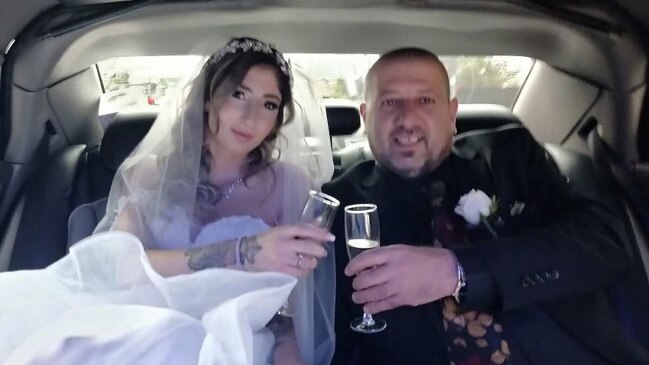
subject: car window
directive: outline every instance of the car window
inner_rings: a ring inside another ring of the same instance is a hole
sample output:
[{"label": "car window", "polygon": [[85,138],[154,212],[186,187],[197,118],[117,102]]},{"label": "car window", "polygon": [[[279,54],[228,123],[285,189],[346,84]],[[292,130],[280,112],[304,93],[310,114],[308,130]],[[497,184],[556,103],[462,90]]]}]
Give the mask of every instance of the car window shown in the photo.
[{"label": "car window", "polygon": [[171,92],[179,81],[190,77],[195,71],[204,57],[197,55],[184,55],[180,56],[150,56],[113,58],[97,63],[97,69],[101,82],[103,93],[100,100],[99,113],[99,119],[105,129],[117,112],[132,109],[140,110],[145,109],[155,109],[164,104],[169,98]]},{"label": "car window", "polygon": [[497,104],[512,108],[518,94],[531,70],[534,60],[526,57],[512,56],[455,56],[453,57],[440,57],[449,72],[451,87],[455,92],[460,104]]},{"label": "car window", "polygon": [[[498,104],[511,108],[533,64],[533,59],[525,57],[509,56],[441,56],[440,59],[448,70],[451,87],[461,104]],[[308,70],[321,94],[325,98],[343,99],[361,102],[365,75],[373,63],[379,58],[379,54],[289,54],[290,60]]]},{"label": "car window", "polygon": [[[188,78],[196,72],[204,56],[194,55],[182,56],[151,56],[114,58],[97,63],[97,68],[103,89],[99,111],[99,118],[104,128],[109,124],[116,112],[131,109],[156,109],[170,100],[170,95],[179,81]],[[532,67],[534,60],[526,57],[510,56],[441,56],[440,59],[448,69],[451,88],[461,104],[485,103],[498,104],[511,108]],[[379,54],[312,54],[294,53],[285,55],[292,64],[297,64],[309,73],[320,96],[331,104],[337,101],[361,104],[365,76],[370,67],[378,58]],[[364,139],[364,133],[362,129],[353,135],[345,138],[342,142],[334,140],[334,148],[339,148],[348,143]]]},{"label": "car window", "polygon": [[[96,64],[106,93],[102,99],[104,110],[120,109],[135,105],[159,105],[164,102],[163,98],[176,82],[194,72],[204,57],[195,55],[185,56],[154,56],[113,58]],[[533,59],[515,56],[441,56],[440,58],[449,71],[450,83],[461,103],[492,103],[511,107],[533,64]],[[287,58],[293,63],[299,65],[310,73],[321,95],[325,98],[338,98],[361,102],[365,74],[378,58],[378,54],[286,54]]]}]

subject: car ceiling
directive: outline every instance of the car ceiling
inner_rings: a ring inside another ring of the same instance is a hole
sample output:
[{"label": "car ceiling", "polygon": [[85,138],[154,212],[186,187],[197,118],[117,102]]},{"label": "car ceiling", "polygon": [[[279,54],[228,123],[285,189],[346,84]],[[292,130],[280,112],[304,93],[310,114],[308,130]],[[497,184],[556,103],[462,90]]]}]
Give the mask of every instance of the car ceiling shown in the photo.
[{"label": "car ceiling", "polygon": [[[0,4],[0,14],[11,14],[10,18],[6,16],[0,24],[0,46],[5,46],[34,18],[40,13],[56,5],[75,6],[104,3],[127,2],[136,2],[136,0],[3,0]],[[318,0],[277,0],[268,2],[269,4],[302,7],[316,7],[345,5],[349,7],[353,7],[396,2],[387,0],[330,0],[326,1]],[[618,5],[646,27],[649,28],[649,2],[633,0],[613,0],[609,1],[598,1],[597,3]],[[234,4],[239,3],[244,7],[263,5],[264,1],[250,0],[215,0],[215,2]],[[447,4],[477,1],[434,0],[412,1],[401,1],[407,3]],[[585,12],[584,4],[580,1],[568,1],[556,2],[556,6],[571,7],[571,3],[576,3]],[[544,1],[517,0],[504,2],[535,3],[533,2],[544,3]],[[209,3],[209,0],[202,0]]]},{"label": "car ceiling", "polygon": [[[100,59],[129,54],[135,50],[141,54],[181,54],[195,51],[197,42],[213,38],[215,33],[226,37],[244,34],[262,36],[287,52],[380,52],[406,44],[431,48],[440,54],[507,54],[524,55],[543,60],[552,66],[608,89],[627,90],[636,88],[645,82],[646,57],[634,57],[645,52],[637,40],[643,38],[627,19],[617,17],[619,13],[645,14],[649,18],[649,4],[639,4],[632,0],[600,1],[597,7],[585,7],[580,0],[563,1],[559,10],[555,1],[541,0],[462,1],[458,0],[238,0],[185,1],[152,5],[84,29],[75,34],[59,37],[49,45],[52,57],[60,57],[58,63],[48,65],[35,52],[21,67],[36,71],[15,73],[27,77],[13,81],[28,90],[33,90],[67,77]],[[103,0],[5,0],[0,3],[0,14],[13,14],[0,22],[0,44],[4,47],[39,13],[57,5],[72,7],[79,5],[116,2]],[[150,0],[125,0],[133,4],[155,2]],[[103,50],[95,48],[97,43],[112,46]],[[611,10],[611,4],[621,8],[621,12]]]},{"label": "car ceiling", "polygon": [[645,30],[649,28],[649,2],[644,0],[615,0],[615,2],[621,6],[627,13],[635,17],[638,22],[643,26]]}]

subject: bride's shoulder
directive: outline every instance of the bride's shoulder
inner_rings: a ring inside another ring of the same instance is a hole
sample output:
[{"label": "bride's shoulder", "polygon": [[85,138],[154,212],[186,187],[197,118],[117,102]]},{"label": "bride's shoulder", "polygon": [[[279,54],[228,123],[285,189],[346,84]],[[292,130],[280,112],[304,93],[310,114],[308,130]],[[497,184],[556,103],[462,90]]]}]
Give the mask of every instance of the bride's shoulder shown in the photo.
[{"label": "bride's shoulder", "polygon": [[301,212],[301,208],[305,200],[309,190],[313,188],[314,184],[311,178],[301,167],[291,163],[281,161],[277,161],[271,165],[269,171],[271,171],[273,177],[270,194],[264,198],[263,204],[269,211],[273,211],[274,221],[278,223],[286,223],[295,222]]},{"label": "bride's shoulder", "polygon": [[312,178],[308,175],[304,168],[296,164],[284,161],[276,161],[270,166],[276,178],[277,182],[282,183],[297,183],[303,186],[307,186],[311,187],[313,184]]}]

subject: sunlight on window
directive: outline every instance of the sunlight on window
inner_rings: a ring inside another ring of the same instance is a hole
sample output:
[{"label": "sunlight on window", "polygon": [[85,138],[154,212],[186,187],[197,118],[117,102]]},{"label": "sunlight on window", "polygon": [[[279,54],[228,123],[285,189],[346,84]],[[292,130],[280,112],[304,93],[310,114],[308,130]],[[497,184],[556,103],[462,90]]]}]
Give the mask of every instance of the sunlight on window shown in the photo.
[{"label": "sunlight on window", "polygon": [[156,107],[165,103],[179,81],[188,79],[197,69],[204,57],[197,55],[184,55],[182,56],[152,56],[115,58],[100,62],[97,65],[104,89],[104,94],[100,102],[99,115],[104,115],[131,108],[139,108]]},{"label": "sunlight on window", "polygon": [[503,105],[511,108],[532,67],[534,60],[526,57],[508,56],[457,56],[453,57],[439,57],[448,69],[451,87],[461,104],[475,104],[482,103]]},{"label": "sunlight on window", "polygon": [[[511,107],[533,64],[533,60],[527,57],[507,56],[443,56],[439,58],[448,70],[451,89],[458,98],[461,103],[486,103],[499,104]],[[365,75],[373,63],[379,58],[379,54],[287,54],[293,64],[299,64],[309,72],[322,98],[343,99],[358,102],[362,102]]]},{"label": "sunlight on window", "polygon": [[316,86],[321,96],[325,98],[332,98],[343,99],[361,102],[363,91],[365,75],[373,63],[378,59],[379,55],[375,54],[286,54],[287,58],[293,63],[299,65],[308,71]]},{"label": "sunlight on window", "polygon": [[[179,82],[187,79],[195,73],[205,56],[195,55],[184,56],[152,56],[115,58],[100,62],[97,66],[105,90],[100,105],[100,115],[113,114],[118,111],[135,108],[136,109],[156,108],[168,101]],[[526,57],[506,56],[443,56],[439,57],[448,70],[451,87],[461,103],[487,103],[500,104],[511,108],[535,60]],[[379,54],[313,54],[295,53],[286,55],[292,64],[299,65],[309,73],[319,94],[326,99],[343,99],[359,104],[362,100],[365,76],[370,67],[378,58]]]}]

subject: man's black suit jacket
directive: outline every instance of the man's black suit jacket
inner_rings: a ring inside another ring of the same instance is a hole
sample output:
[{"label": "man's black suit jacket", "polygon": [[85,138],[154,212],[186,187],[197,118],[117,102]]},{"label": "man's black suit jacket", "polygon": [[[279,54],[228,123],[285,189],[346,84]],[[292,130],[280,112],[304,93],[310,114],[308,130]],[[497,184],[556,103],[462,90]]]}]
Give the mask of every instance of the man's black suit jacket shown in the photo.
[{"label": "man's black suit jacket", "polygon": [[[372,202],[378,204],[382,246],[393,244],[432,245],[431,212],[420,187],[428,181],[441,180],[446,184],[445,203],[451,212],[459,197],[472,189],[480,189],[499,199],[499,214],[503,219],[498,240],[477,231],[471,244],[453,249],[467,272],[468,292],[462,307],[467,310],[479,310],[500,316],[535,309],[552,320],[557,329],[578,343],[579,347],[606,363],[617,364],[649,364],[648,355],[622,331],[611,310],[603,289],[619,280],[630,265],[631,257],[621,225],[600,203],[573,195],[567,183],[545,151],[524,128],[507,128],[493,132],[477,132],[456,140],[453,153],[429,176],[413,181],[401,179],[370,161],[358,164],[324,187],[324,191],[341,200],[341,208],[348,204]],[[344,276],[343,271],[348,261],[345,244],[343,209],[339,209],[332,231],[336,236],[337,291],[335,364],[360,363],[385,364],[424,364],[447,363],[446,346],[438,337],[442,330],[438,302],[415,307],[402,307],[377,315],[387,320],[389,329],[380,334],[364,335],[351,332],[349,320],[361,314],[361,306],[351,303],[351,279]],[[509,208],[517,202],[526,204],[520,215],[509,215]],[[535,334],[541,339],[537,346],[544,347],[543,337],[557,335],[551,332]],[[525,354],[530,363],[535,363],[534,354]]]}]

